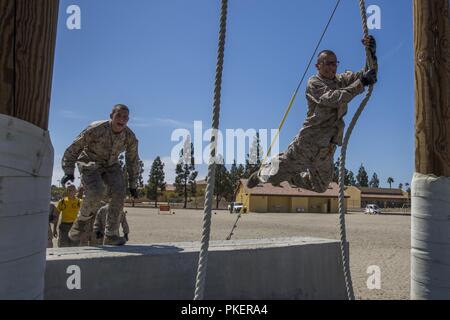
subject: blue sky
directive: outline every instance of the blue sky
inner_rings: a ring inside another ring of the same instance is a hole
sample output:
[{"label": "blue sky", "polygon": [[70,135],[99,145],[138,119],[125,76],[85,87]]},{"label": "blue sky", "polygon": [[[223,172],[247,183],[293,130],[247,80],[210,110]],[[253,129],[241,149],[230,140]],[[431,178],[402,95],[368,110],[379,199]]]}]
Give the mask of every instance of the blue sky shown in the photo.
[{"label": "blue sky", "polygon": [[[167,181],[173,181],[175,165],[169,163],[168,158],[177,142],[171,141],[172,132],[179,128],[192,129],[194,121],[202,121],[205,130],[211,123],[213,89],[215,73],[220,0],[70,0],[61,0],[53,83],[49,129],[55,150],[55,165],[53,183],[62,177],[60,161],[66,147],[90,122],[108,118],[112,105],[125,102],[131,109],[130,126],[140,140],[140,156],[146,164],[145,182],[151,163],[157,155],[165,158]],[[333,0],[229,0],[228,29],[222,90],[221,129],[277,129],[286,107],[335,4]],[[381,10],[381,30],[370,30],[378,40],[379,78],[373,97],[352,134],[347,157],[347,167],[356,173],[362,162],[370,176],[376,171],[383,186],[388,186],[386,180],[391,175],[395,180],[394,184],[410,182],[414,168],[414,87],[412,13],[411,0],[368,0],[367,5],[378,5]],[[333,49],[341,63],[339,71],[358,70],[364,66],[365,53],[360,41],[362,34],[358,1],[343,0],[319,49]],[[280,149],[284,151],[301,127],[306,114],[305,85],[304,84],[280,135]],[[66,27],[67,9],[71,5],[78,5],[81,10],[81,30],[70,30]],[[353,101],[346,119],[348,124],[362,96]],[[205,166],[199,166],[200,177],[204,177],[207,171]],[[314,66],[309,70],[308,77],[316,73]]]}]

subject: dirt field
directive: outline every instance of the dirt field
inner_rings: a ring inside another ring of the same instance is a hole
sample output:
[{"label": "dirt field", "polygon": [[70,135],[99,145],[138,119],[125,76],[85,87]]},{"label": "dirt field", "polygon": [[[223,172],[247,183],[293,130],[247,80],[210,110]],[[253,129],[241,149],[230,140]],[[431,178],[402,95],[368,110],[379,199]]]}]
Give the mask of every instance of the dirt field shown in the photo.
[{"label": "dirt field", "polygon": [[[409,299],[410,283],[410,217],[397,215],[366,215],[359,213],[346,215],[347,237],[350,243],[350,263],[356,299]],[[254,239],[299,236],[308,236],[332,239],[339,239],[338,214],[323,215],[319,214],[261,214],[251,213],[242,216],[234,235],[232,239]],[[156,209],[142,208],[126,208],[131,231],[129,243],[151,243],[193,241],[200,241],[201,237],[202,217],[203,211],[176,209],[174,215],[158,215]],[[225,240],[229,233],[238,215],[222,211],[213,211],[211,240]],[[381,289],[368,290],[366,282],[369,276],[367,272],[368,267],[373,265],[381,267]]]}]

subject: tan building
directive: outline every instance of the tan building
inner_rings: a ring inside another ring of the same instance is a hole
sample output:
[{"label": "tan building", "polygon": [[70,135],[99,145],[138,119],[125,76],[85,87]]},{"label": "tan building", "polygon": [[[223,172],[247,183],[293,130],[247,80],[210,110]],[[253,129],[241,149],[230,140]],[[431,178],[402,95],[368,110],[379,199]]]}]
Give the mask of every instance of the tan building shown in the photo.
[{"label": "tan building", "polygon": [[358,187],[354,186],[346,187],[346,193],[349,197],[348,202],[348,208],[364,208],[368,204],[377,204],[381,208],[400,208],[404,206],[409,204],[409,196],[407,192],[404,192],[400,189],[376,188]]},{"label": "tan building", "polygon": [[268,183],[259,185],[252,189],[247,189],[246,184],[247,180],[242,179],[236,193],[236,202],[242,202],[249,212],[255,212],[264,213],[268,212],[293,213],[299,212],[318,213],[338,213],[338,198],[339,188],[336,183],[331,183],[329,188],[326,192],[322,194],[299,188],[292,188],[287,182],[283,182],[280,187],[275,187]]}]

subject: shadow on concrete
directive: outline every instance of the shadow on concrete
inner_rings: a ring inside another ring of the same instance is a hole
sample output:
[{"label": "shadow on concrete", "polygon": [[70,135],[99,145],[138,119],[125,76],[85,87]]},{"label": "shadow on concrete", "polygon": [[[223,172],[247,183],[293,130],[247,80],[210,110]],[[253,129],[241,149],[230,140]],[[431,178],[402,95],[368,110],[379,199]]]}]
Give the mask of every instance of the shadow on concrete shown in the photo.
[{"label": "shadow on concrete", "polygon": [[100,255],[103,253],[125,253],[139,255],[157,255],[174,254],[179,253],[185,251],[185,249],[176,246],[170,245],[162,245],[160,244],[150,245],[129,244],[131,245],[117,246],[94,246],[78,247],[56,248],[47,249],[47,257],[64,257],[80,255],[84,255],[91,256]]},{"label": "shadow on concrete", "polygon": [[[132,245],[116,246],[101,246],[93,247],[97,251],[99,250],[109,252],[121,252],[125,253],[144,254],[165,254],[178,253],[184,251],[184,249],[176,246],[166,245],[146,245],[130,244]],[[89,250],[90,247],[86,247],[85,250]]]}]

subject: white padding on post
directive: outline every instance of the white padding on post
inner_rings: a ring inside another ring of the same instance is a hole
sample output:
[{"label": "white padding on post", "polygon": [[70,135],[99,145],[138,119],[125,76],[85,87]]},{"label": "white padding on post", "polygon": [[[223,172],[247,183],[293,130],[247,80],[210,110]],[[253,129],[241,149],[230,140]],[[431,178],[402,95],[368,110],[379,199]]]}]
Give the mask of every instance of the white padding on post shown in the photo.
[{"label": "white padding on post", "polygon": [[48,220],[51,178],[53,169],[53,149],[48,132],[23,120],[0,114],[0,299],[43,299]]},{"label": "white padding on post", "polygon": [[412,184],[412,210],[411,233],[411,299],[450,299],[450,178],[442,177],[438,177],[431,175],[424,175],[415,173]]}]

